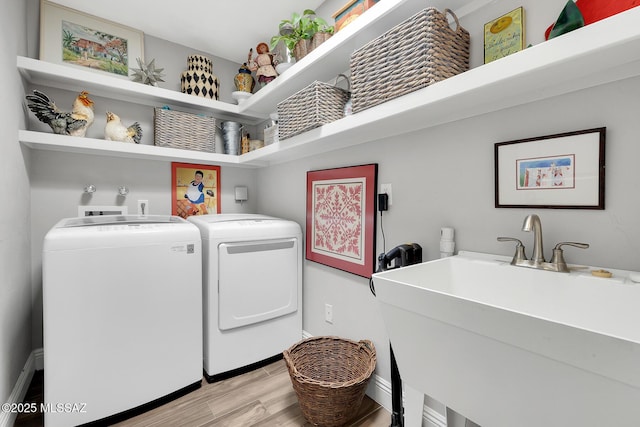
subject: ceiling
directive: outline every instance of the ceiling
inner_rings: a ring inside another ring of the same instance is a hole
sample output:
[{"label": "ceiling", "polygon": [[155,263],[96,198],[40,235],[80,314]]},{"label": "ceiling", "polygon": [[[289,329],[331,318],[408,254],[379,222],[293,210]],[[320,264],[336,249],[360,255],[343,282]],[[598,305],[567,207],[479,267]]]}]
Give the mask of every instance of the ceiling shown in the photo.
[{"label": "ceiling", "polygon": [[246,60],[247,50],[262,41],[268,42],[272,36],[276,34],[281,20],[290,18],[293,12],[301,12],[306,9],[316,9],[324,0],[278,0],[274,1],[256,0],[191,0],[187,1],[169,0],[118,0],[98,1],[76,0],[49,0],[53,2],[98,17],[140,30],[146,34],[216,55],[234,62]]}]

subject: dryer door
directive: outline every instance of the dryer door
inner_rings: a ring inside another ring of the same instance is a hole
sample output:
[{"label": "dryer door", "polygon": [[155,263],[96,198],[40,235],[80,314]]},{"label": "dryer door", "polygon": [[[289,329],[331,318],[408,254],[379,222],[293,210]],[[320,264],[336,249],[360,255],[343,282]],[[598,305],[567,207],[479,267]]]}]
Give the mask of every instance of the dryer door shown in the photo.
[{"label": "dryer door", "polygon": [[280,239],[226,243],[219,244],[218,249],[219,330],[226,330],[256,323],[282,316],[297,311],[298,269],[301,268],[298,249],[299,241],[295,238]]}]

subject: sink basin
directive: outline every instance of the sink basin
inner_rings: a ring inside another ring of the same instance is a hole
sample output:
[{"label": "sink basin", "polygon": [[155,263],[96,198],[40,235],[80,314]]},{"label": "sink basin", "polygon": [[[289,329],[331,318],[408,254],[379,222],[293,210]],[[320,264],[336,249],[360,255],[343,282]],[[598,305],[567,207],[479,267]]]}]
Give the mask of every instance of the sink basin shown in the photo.
[{"label": "sink basin", "polygon": [[613,278],[592,277],[590,268],[580,268],[566,274],[511,266],[504,257],[464,253],[457,256],[374,274],[373,278],[378,300],[403,380],[409,387],[436,399],[484,427],[541,426],[640,426],[640,285],[630,281],[628,271],[613,270]]}]

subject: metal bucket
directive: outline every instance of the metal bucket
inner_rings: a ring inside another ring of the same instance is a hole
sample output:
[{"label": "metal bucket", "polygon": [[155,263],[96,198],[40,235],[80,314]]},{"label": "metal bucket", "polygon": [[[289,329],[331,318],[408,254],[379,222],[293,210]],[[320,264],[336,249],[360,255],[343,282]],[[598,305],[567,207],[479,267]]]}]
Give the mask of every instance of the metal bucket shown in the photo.
[{"label": "metal bucket", "polygon": [[241,146],[242,128],[243,127],[240,123],[236,122],[229,121],[221,122],[221,128],[223,143],[223,154],[239,155]]}]

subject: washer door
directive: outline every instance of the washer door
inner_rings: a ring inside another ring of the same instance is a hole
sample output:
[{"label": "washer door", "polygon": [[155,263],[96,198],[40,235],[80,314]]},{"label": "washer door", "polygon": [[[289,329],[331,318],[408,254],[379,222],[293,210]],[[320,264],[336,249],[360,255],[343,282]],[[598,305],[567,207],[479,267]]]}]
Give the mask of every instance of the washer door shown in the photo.
[{"label": "washer door", "polygon": [[294,238],[270,240],[222,243],[218,247],[219,330],[226,330],[261,322],[297,311],[298,273],[300,261],[298,257],[298,239]]}]

